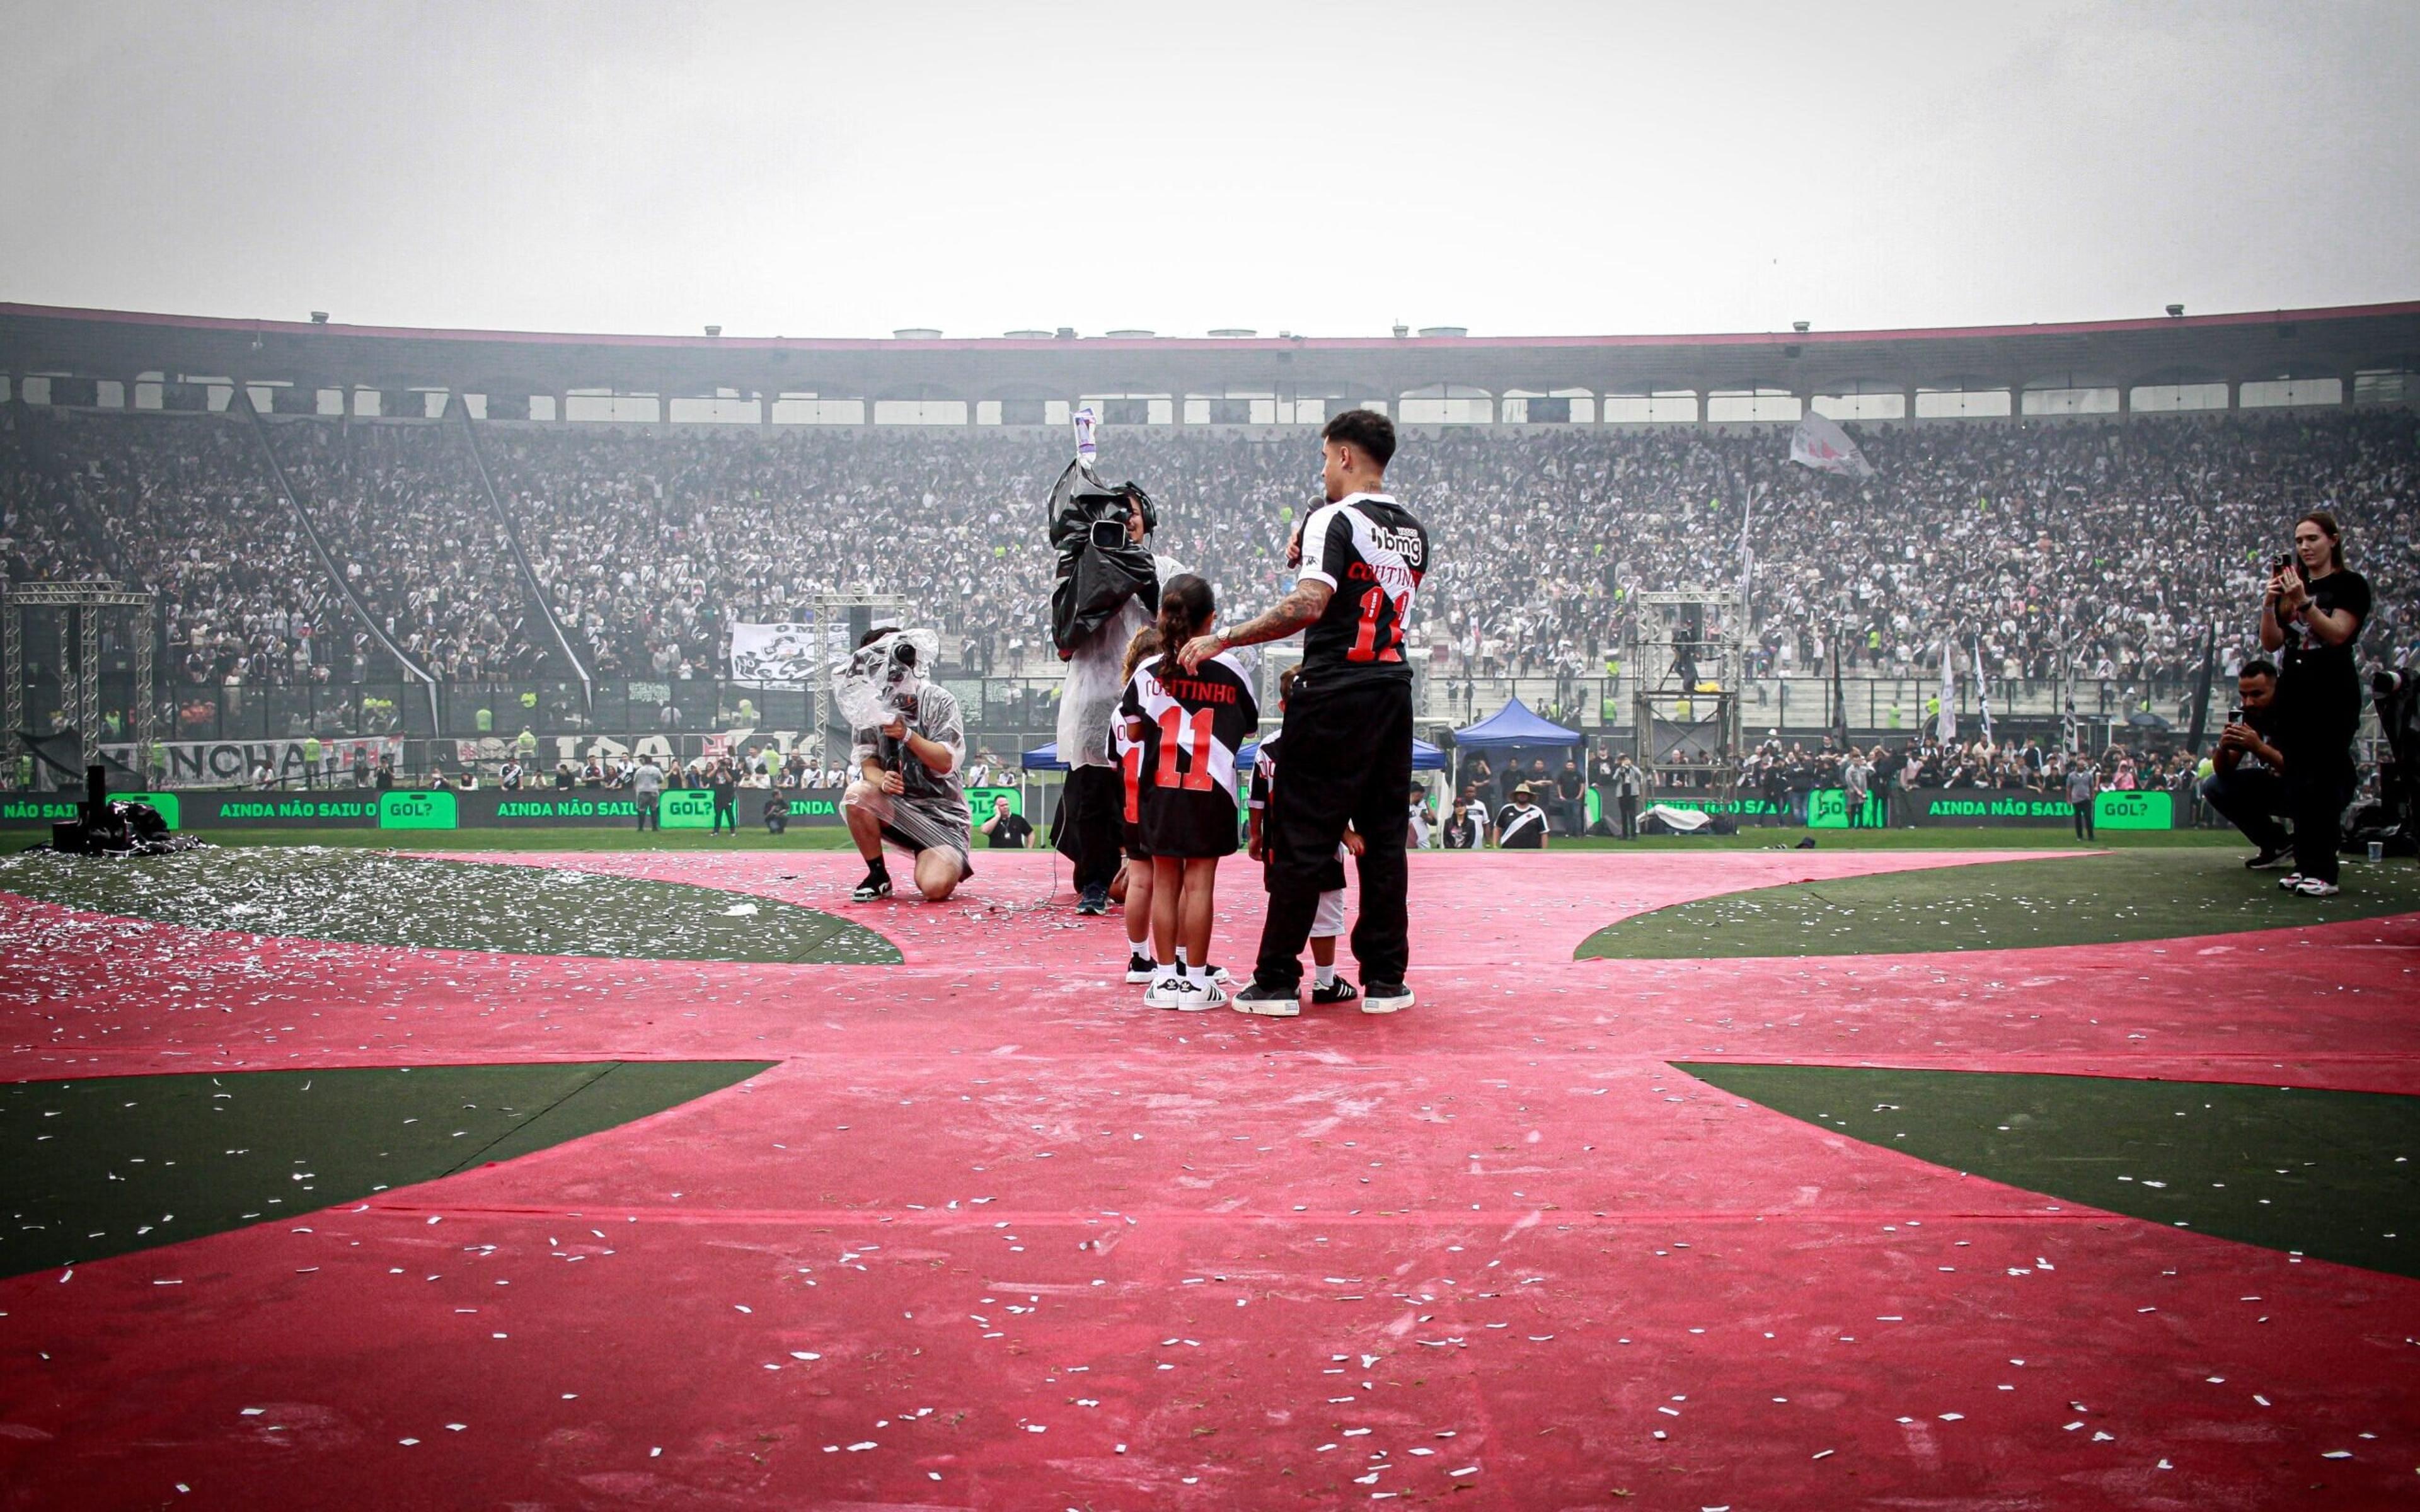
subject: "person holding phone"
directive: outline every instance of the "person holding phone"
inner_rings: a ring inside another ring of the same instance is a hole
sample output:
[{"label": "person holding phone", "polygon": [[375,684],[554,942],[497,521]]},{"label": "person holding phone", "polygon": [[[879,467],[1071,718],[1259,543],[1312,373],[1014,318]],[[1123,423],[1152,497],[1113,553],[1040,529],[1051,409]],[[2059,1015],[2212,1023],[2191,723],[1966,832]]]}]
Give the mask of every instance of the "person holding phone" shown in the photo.
[{"label": "person holding phone", "polygon": [[2257,659],[2243,665],[2239,675],[2239,702],[2231,711],[2212,757],[2212,773],[2198,785],[2201,799],[2245,835],[2257,847],[2257,854],[2245,862],[2247,870],[2272,870],[2288,865],[2292,846],[2280,817],[2288,810],[2284,755],[2275,743],[2277,669],[2269,661]]},{"label": "person holding phone", "polygon": [[2258,629],[2263,649],[2280,654],[2275,742],[2285,760],[2285,795],[2293,828],[2294,870],[2280,881],[2282,888],[2308,897],[2329,897],[2339,891],[2337,851],[2341,815],[2356,786],[2351,747],[2359,719],[2361,690],[2353,652],[2373,603],[2366,579],[2346,567],[2339,526],[2331,513],[2315,511],[2299,517],[2295,526],[2293,553],[2275,563],[2264,594]]}]

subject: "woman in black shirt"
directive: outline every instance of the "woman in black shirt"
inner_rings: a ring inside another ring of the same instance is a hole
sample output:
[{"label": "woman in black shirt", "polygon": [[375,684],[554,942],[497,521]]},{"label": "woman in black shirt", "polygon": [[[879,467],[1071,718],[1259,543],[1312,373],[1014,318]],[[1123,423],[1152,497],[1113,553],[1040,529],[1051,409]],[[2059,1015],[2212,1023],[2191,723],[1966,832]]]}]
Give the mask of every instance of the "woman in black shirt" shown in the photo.
[{"label": "woman in black shirt", "polygon": [[2296,521],[2295,561],[2281,564],[2269,582],[2259,630],[2263,648],[2281,653],[2276,744],[2284,756],[2287,800],[2294,826],[2295,872],[2280,885],[2307,896],[2326,897],[2337,892],[2339,820],[2356,784],[2351,748],[2359,718],[2361,688],[2352,653],[2371,609],[2371,590],[2364,578],[2345,566],[2338,524],[2328,512],[2312,512]]}]

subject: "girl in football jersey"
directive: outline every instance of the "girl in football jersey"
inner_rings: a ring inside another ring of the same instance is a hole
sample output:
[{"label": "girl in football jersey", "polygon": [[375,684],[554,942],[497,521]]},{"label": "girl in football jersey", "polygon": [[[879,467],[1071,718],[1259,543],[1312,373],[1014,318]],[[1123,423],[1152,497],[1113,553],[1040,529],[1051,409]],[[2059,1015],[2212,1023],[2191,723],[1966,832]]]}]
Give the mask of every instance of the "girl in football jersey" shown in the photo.
[{"label": "girl in football jersey", "polygon": [[[1231,652],[1208,659],[1190,674],[1156,651],[1138,658],[1121,707],[1126,734],[1140,748],[1140,837],[1152,857],[1153,980],[1145,1001],[1152,1006],[1199,1011],[1228,1001],[1208,963],[1218,860],[1237,849],[1238,778],[1235,754],[1259,728],[1249,666]],[[1158,646],[1176,647],[1203,633],[1216,617],[1210,584],[1195,574],[1182,574],[1162,586],[1156,633]]]}]

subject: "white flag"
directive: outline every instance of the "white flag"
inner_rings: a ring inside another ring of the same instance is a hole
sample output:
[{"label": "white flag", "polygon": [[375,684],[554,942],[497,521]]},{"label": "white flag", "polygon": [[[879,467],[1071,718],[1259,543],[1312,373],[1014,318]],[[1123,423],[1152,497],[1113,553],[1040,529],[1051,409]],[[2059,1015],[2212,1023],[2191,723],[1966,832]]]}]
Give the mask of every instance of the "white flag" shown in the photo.
[{"label": "white flag", "polygon": [[1978,717],[1983,743],[1989,748],[1993,740],[1992,717],[1989,704],[1988,685],[1984,666],[1980,655],[1978,640],[1974,648],[1975,673],[1978,693]]},{"label": "white flag", "polygon": [[1946,635],[1941,646],[1942,680],[1938,699],[1937,738],[1945,745],[1953,744],[1956,738],[1956,692],[1954,649],[1950,639]]},{"label": "white flag", "polygon": [[1790,460],[1822,472],[1843,474],[1861,479],[1872,477],[1876,471],[1838,424],[1809,409],[1792,432]]}]

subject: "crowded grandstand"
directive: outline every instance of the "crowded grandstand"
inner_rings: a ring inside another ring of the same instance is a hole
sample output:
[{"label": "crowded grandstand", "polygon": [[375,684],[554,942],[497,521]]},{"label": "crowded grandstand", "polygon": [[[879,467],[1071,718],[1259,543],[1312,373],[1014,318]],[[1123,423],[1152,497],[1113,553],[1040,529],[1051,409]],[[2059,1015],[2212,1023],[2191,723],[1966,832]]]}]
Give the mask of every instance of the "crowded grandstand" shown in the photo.
[{"label": "crowded grandstand", "polygon": [[[6,324],[14,367],[0,424],[0,543],[11,584],[116,581],[154,594],[153,736],[240,739],[586,732],[618,736],[777,723],[782,693],[731,683],[732,626],[805,621],[838,595],[874,594],[913,604],[943,632],[944,672],[982,687],[970,721],[1001,753],[1047,736],[1055,687],[1040,490],[1065,456],[1064,417],[1087,377],[1065,364],[1099,346],[1091,379],[1152,360],[1222,380],[1237,348],[1302,343],[1041,340],[862,343],[865,362],[1013,361],[1072,377],[1063,400],[1024,399],[907,407],[923,424],[875,424],[898,405],[810,408],[858,424],[775,424],[797,400],[661,397],[648,422],[505,416],[631,413],[627,399],[377,388],[332,379],[209,380],[162,366],[118,381],[32,371],[34,352],[121,363],[128,317],[14,307]],[[2254,602],[2284,521],[2310,508],[2335,512],[2378,596],[2360,646],[2371,666],[2406,666],[2420,647],[2413,532],[2420,425],[2391,363],[2315,381],[2227,377],[2242,320],[2113,323],[2102,342],[2202,343],[2206,382],[2094,389],[2070,375],[1985,396],[1916,392],[1734,399],[1722,421],[1716,369],[1691,393],[1520,399],[1497,375],[1542,360],[1520,343],[1423,334],[1422,367],[1496,383],[1434,386],[1372,400],[1419,432],[1397,474],[1434,524],[1436,563],[1414,640],[1424,724],[1477,719],[1518,697],[1611,746],[1632,739],[1621,664],[1641,592],[1747,580],[1743,724],[1760,735],[1935,739],[1944,656],[1975,704],[2097,724],[2104,778],[2175,776],[2195,679],[2257,656]],[[1103,470],[1148,487],[1164,521],[1157,548],[1228,595],[1261,596],[1287,581],[1282,530],[1310,498],[1305,435],[1343,399],[1191,399],[1173,382],[1165,399],[1105,400]],[[1838,363],[1917,372],[1938,344],[2024,354],[2023,333],[1865,333]],[[406,347],[537,365],[551,339],[381,332],[350,338],[364,364]],[[2270,320],[2273,342],[2310,332],[2390,351],[2413,321],[2408,306]],[[33,618],[24,673],[35,729],[71,723],[62,641]],[[2019,785],[2055,781],[2009,743],[1917,764],[1936,780]],[[1790,422],[1838,410],[1865,466],[1836,473],[1792,461]],[[120,629],[117,659],[102,669],[101,735],[122,740],[140,720]],[[227,322],[168,322],[133,332],[185,359],[221,358]],[[1754,788],[1772,761],[1760,738],[1720,754],[1725,782]],[[712,341],[670,344],[687,360],[725,361]],[[1684,754],[1661,775],[1674,788],[1696,784]],[[288,328],[274,353],[330,328]],[[1823,350],[1799,332],[1780,351]],[[824,763],[810,738],[794,764]]]}]

